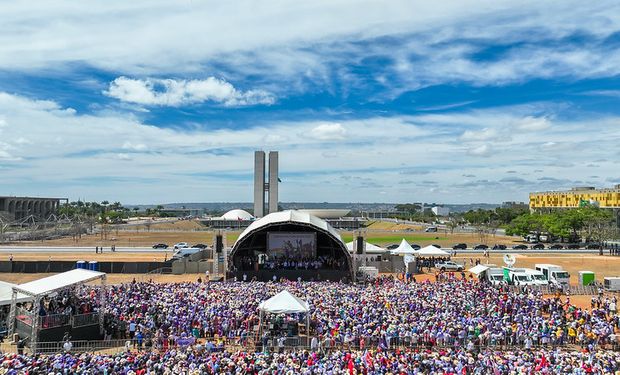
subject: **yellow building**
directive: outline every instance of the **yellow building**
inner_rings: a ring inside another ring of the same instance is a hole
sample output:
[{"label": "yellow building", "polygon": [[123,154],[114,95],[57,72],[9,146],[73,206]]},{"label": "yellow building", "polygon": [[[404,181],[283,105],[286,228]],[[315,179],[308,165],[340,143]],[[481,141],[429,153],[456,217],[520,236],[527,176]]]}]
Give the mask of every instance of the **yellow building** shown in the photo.
[{"label": "yellow building", "polygon": [[617,209],[620,208],[620,185],[616,185],[614,188],[606,189],[597,189],[593,187],[575,187],[568,191],[560,191],[538,192],[530,193],[529,198],[529,204],[530,210],[536,211],[542,209],[569,208],[576,208],[588,203],[603,208]]}]

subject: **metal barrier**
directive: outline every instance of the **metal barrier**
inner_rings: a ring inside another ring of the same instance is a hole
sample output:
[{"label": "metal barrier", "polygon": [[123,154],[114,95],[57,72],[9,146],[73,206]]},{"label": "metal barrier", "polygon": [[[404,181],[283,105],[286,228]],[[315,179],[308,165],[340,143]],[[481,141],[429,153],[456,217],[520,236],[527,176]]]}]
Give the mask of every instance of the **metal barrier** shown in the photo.
[{"label": "metal barrier", "polygon": [[71,321],[71,325],[74,327],[81,327],[83,326],[99,324],[99,314],[95,312],[96,313],[80,314],[72,316]]},{"label": "metal barrier", "polygon": [[598,294],[598,287],[594,285],[583,286],[581,285],[571,285],[567,290],[567,287],[560,288],[552,286],[546,285],[524,285],[522,286],[513,285],[509,286],[512,291],[518,291],[523,290],[526,288],[530,290],[537,291],[543,294],[548,295],[552,295],[557,293],[566,294],[567,292],[571,295],[594,295]]},{"label": "metal barrier", "polygon": [[65,325],[69,325],[71,316],[64,314],[56,314],[54,315],[39,316],[39,326],[41,330],[59,327]]}]

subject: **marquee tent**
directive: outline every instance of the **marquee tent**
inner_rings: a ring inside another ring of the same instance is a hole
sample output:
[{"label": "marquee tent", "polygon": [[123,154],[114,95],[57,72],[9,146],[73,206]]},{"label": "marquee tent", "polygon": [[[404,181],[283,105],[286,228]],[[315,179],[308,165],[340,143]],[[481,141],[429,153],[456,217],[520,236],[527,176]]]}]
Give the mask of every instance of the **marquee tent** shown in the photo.
[{"label": "marquee tent", "polygon": [[391,251],[391,254],[396,255],[414,255],[418,254],[416,252],[409,244],[405,239],[402,239],[402,240],[399,246],[395,249]]},{"label": "marquee tent", "polygon": [[258,307],[260,314],[260,319],[259,324],[261,332],[262,332],[263,313],[284,314],[306,313],[306,329],[309,333],[309,307],[308,303],[290,293],[286,290],[283,291],[268,299],[260,303]]},{"label": "marquee tent", "polygon": [[449,256],[450,254],[449,253],[445,251],[435,247],[435,246],[430,245],[423,248],[422,248],[414,253],[418,256],[422,257],[445,256]]},{"label": "marquee tent", "polygon": [[480,264],[469,269],[468,271],[473,274],[477,276],[486,271],[490,267]]}]

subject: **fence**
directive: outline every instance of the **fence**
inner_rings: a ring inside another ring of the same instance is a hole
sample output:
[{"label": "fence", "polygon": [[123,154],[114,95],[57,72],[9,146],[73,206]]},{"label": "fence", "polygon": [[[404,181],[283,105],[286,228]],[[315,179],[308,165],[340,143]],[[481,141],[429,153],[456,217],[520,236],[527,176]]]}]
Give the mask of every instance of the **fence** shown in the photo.
[{"label": "fence", "polygon": [[582,286],[580,285],[572,285],[569,287],[565,286],[561,289],[557,287],[548,285],[534,285],[520,286],[512,285],[508,287],[513,291],[518,291],[522,290],[526,288],[530,290],[541,292],[542,294],[551,295],[560,292],[564,294],[568,292],[571,295],[594,295],[598,294],[598,287],[595,285]]},{"label": "fence", "polygon": [[[438,349],[485,350],[511,350],[544,348],[549,349],[571,347],[566,341],[559,342],[555,341],[547,342],[534,341],[527,344],[523,341],[512,338],[490,339],[473,341],[469,338],[454,338],[438,341],[430,338],[396,337],[380,337],[374,336],[353,338],[348,340],[341,338],[329,338],[321,340],[314,340],[305,336],[295,336],[282,339],[274,337],[259,339],[247,337],[214,337],[200,339],[195,342],[193,338],[187,339],[180,339],[173,343],[153,341],[149,344],[145,339],[140,343],[136,340],[123,339],[88,341],[71,341],[71,346],[67,347],[65,342],[39,342],[36,349],[36,353],[51,354],[67,351],[78,353],[83,352],[89,352],[139,350],[157,350],[162,351],[173,348],[180,349],[201,345],[204,350],[216,352],[228,349],[234,349],[250,351],[286,351],[304,349],[310,349],[316,351],[381,349],[386,350],[406,349],[415,350]],[[618,343],[608,343],[600,346],[597,340],[572,345],[575,349],[579,345],[591,344],[609,349],[618,349]]]}]

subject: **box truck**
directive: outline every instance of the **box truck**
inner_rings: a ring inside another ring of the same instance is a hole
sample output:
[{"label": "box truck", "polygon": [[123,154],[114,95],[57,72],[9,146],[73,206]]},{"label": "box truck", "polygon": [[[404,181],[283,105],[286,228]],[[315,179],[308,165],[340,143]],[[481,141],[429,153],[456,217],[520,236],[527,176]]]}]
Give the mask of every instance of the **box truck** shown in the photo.
[{"label": "box truck", "polygon": [[547,279],[550,284],[566,286],[569,286],[570,282],[570,274],[566,271],[560,266],[555,265],[551,264],[536,264],[535,267],[536,270],[542,272]]},{"label": "box truck", "polygon": [[608,291],[620,291],[620,277],[605,277],[604,280],[604,289]]}]

